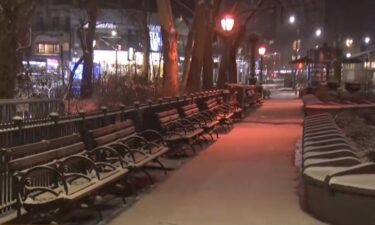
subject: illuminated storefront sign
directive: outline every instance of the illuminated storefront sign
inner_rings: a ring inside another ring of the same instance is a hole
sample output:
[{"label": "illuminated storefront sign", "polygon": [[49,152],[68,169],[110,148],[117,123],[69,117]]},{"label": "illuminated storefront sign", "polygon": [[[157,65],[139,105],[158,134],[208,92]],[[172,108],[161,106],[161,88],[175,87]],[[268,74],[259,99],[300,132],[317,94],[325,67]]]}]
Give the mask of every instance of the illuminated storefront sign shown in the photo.
[{"label": "illuminated storefront sign", "polygon": [[156,52],[160,52],[162,48],[162,42],[161,31],[161,27],[158,25],[149,25],[150,35],[150,47],[151,51]]},{"label": "illuminated storefront sign", "polygon": [[[117,25],[113,24],[115,23],[101,22],[97,22],[96,27],[96,29],[117,29]],[[88,24],[87,24],[83,27],[86,29],[88,28]]]}]

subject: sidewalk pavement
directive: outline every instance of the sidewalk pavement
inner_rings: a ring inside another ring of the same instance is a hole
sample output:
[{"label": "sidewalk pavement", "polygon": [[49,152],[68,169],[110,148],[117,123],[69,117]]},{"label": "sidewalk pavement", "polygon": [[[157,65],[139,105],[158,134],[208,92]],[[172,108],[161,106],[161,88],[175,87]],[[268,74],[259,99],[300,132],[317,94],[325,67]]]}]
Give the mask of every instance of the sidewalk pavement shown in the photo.
[{"label": "sidewalk pavement", "polygon": [[[223,135],[212,145],[200,153],[197,157],[186,163],[178,170],[173,173],[150,193],[145,195],[136,203],[109,223],[111,225],[233,225],[316,225],[323,224],[306,213],[300,208],[298,196],[298,173],[293,164],[295,144],[301,136],[302,128],[298,122],[302,122],[301,105],[300,100],[266,100],[264,105],[251,114],[244,122],[237,124],[234,129],[227,134]],[[283,122],[276,125],[262,123],[270,120],[276,122]]]}]

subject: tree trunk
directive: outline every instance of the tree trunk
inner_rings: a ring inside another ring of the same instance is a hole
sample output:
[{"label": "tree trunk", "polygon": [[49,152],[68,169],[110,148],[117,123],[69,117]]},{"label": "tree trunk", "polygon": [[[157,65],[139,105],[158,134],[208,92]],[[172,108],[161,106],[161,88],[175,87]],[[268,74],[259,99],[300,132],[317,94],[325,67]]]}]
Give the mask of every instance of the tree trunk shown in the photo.
[{"label": "tree trunk", "polygon": [[143,8],[142,23],[144,36],[143,41],[143,71],[143,77],[147,80],[149,79],[150,61],[150,36],[148,24],[148,4],[149,0],[143,0]]},{"label": "tree trunk", "polygon": [[213,50],[212,45],[214,41],[214,35],[215,37],[214,29],[216,22],[215,24],[215,20],[221,1],[222,0],[214,0],[213,3],[214,4],[210,6],[209,13],[209,20],[206,27],[207,32],[206,39],[204,58],[203,71],[203,89],[205,90],[209,90],[213,88],[213,56]]},{"label": "tree trunk", "polygon": [[82,78],[81,85],[81,98],[90,98],[93,93],[93,81],[92,83],[93,77],[93,43],[95,36],[97,16],[98,14],[98,0],[92,0],[87,2],[86,7],[88,18],[88,28],[86,32],[85,39],[85,51],[83,51],[84,61]]},{"label": "tree trunk", "polygon": [[233,43],[230,47],[229,54],[229,67],[228,65],[229,73],[229,83],[236,83],[238,82],[237,75],[237,63],[236,59],[237,53],[239,46],[245,35],[246,31],[246,27],[245,25],[241,25],[238,30],[237,34],[235,35]]},{"label": "tree trunk", "polygon": [[[191,64],[192,53],[194,45],[194,30],[195,29],[191,28],[188,35],[187,43],[185,47],[185,52],[184,56],[185,56],[184,62],[184,66],[182,82],[181,86],[182,92],[185,92],[188,78],[189,77]],[[194,15],[193,21],[195,21],[195,17]],[[193,24],[192,26],[194,26]],[[193,23],[194,25],[194,22]]]},{"label": "tree trunk", "polygon": [[8,26],[0,26],[0,32],[4,35],[1,35],[0,40],[0,98],[14,98],[15,88],[15,80],[17,73],[17,57],[15,49],[17,48],[16,33],[11,24]]},{"label": "tree trunk", "polygon": [[175,96],[179,94],[178,69],[178,60],[177,37],[178,35],[174,27],[172,11],[171,7],[170,0],[157,0],[157,2],[162,29],[163,47],[164,64],[163,85],[163,94],[167,96]]},{"label": "tree trunk", "polygon": [[22,53],[20,50],[24,48],[23,44],[27,42],[25,37],[27,34],[28,22],[34,11],[36,2],[33,0],[14,1],[14,0],[1,1],[0,28],[1,35],[0,36],[0,98],[13,98],[15,91],[15,81],[17,73],[21,71],[22,65]]},{"label": "tree trunk", "polygon": [[205,3],[200,0],[196,0],[195,15],[195,20],[200,22],[192,29],[195,29],[195,34],[194,45],[191,63],[189,75],[187,80],[186,89],[187,92],[196,92],[201,90],[202,71],[204,56],[206,40],[207,30],[207,20],[205,7]]},{"label": "tree trunk", "polygon": [[250,48],[251,48],[250,55],[250,84],[256,84],[256,82],[255,75],[256,77],[255,68],[255,62],[256,52],[257,54],[256,48],[258,44],[258,40],[259,40],[258,36],[254,34],[252,34],[249,40],[251,45]]},{"label": "tree trunk", "polygon": [[178,69],[178,64],[177,37],[177,33],[171,34],[162,28],[163,48],[163,57],[164,61],[163,72],[163,95],[168,96],[176,96],[179,94]]},{"label": "tree trunk", "polygon": [[222,56],[220,61],[220,65],[218,78],[217,83],[217,88],[224,88],[226,83],[229,81],[228,69],[229,65],[228,63],[229,59],[228,48],[229,50],[229,43],[226,43],[224,42],[228,40],[224,40],[222,52]]}]

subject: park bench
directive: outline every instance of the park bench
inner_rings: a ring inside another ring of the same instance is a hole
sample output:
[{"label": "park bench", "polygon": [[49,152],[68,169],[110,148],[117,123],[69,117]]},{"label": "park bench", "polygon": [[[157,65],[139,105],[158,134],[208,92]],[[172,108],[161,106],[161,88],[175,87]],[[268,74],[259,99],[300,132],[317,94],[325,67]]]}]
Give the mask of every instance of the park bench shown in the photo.
[{"label": "park bench", "polygon": [[[15,196],[17,202],[16,207],[18,216],[21,216],[22,212],[27,211],[32,220],[36,219],[40,221],[57,221],[59,212],[60,213],[65,209],[79,205],[83,202],[96,211],[102,220],[101,212],[94,205],[91,197],[101,191],[109,193],[113,193],[113,185],[124,180],[129,171],[127,167],[128,162],[123,161],[115,150],[105,147],[99,147],[90,151],[87,151],[84,143],[78,134],[71,135],[49,140],[45,140],[35,143],[11,148],[3,150],[6,157],[8,166],[10,171],[13,175],[14,186],[16,187]],[[124,202],[125,200],[124,191],[121,196]],[[112,158],[107,162],[106,157]]]},{"label": "park bench", "polygon": [[127,120],[125,121],[88,131],[89,136],[88,139],[88,148],[91,149],[101,146],[107,146],[116,150],[120,155],[122,159],[126,161],[129,157],[133,160],[129,166],[134,170],[138,170],[144,172],[152,182],[152,178],[146,169],[148,164],[153,163],[157,163],[164,171],[166,174],[167,170],[159,158],[168,153],[170,149],[165,144],[164,138],[155,130],[147,130],[137,133],[132,120]]},{"label": "park bench", "polygon": [[201,138],[205,140],[204,133],[204,129],[202,128],[202,124],[198,121],[181,118],[177,110],[178,109],[173,109],[165,111],[156,113],[156,116],[159,123],[160,128],[164,136],[164,140],[173,148],[177,148],[184,151],[184,148],[178,148],[183,145],[189,145],[194,152],[196,152],[194,145],[198,143],[202,148],[201,142]]},{"label": "park bench", "polygon": [[216,98],[213,98],[208,100],[203,103],[203,109],[205,114],[214,118],[220,122],[220,124],[226,126],[229,130],[233,125],[233,119],[235,115],[235,112],[234,112],[231,104],[220,104]]},{"label": "park bench", "polygon": [[213,117],[206,113],[200,111],[199,108],[196,103],[194,103],[181,107],[180,108],[180,113],[182,117],[193,122],[201,124],[201,125],[203,129],[206,134],[210,135],[210,136],[213,141],[213,133],[215,134],[218,139],[218,133],[217,129],[220,124],[220,122]]}]

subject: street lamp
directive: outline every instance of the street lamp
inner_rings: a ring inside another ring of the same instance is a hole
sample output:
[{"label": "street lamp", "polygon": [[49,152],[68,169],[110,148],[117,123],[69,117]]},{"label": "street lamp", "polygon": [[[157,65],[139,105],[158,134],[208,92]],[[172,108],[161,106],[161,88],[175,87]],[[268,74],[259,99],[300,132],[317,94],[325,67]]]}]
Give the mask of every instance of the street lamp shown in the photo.
[{"label": "street lamp", "polygon": [[228,32],[232,31],[232,30],[234,26],[235,20],[234,22],[234,17],[232,15],[228,14],[226,14],[221,20],[221,26],[224,31]]},{"label": "street lamp", "polygon": [[319,27],[318,29],[316,29],[315,33],[316,37],[320,37],[322,33],[322,31]]},{"label": "street lamp", "polygon": [[260,74],[259,78],[260,80],[260,84],[262,84],[263,78],[262,80],[263,76],[263,58],[266,52],[266,48],[263,46],[261,46],[258,50],[258,52],[260,56]]},{"label": "street lamp", "polygon": [[296,19],[294,15],[291,15],[289,18],[289,22],[290,24],[294,24]]},{"label": "street lamp", "polygon": [[345,42],[345,43],[347,47],[351,47],[353,44],[353,39],[351,38],[347,38]]},{"label": "street lamp", "polygon": [[368,36],[364,38],[364,40],[365,44],[369,44],[371,42],[371,38]]},{"label": "street lamp", "polygon": [[227,14],[222,17],[221,22],[221,27],[224,32],[225,32],[223,36],[224,50],[222,61],[223,65],[227,65],[223,68],[225,68],[226,73],[225,79],[221,80],[219,78],[218,83],[219,86],[224,85],[225,82],[229,82],[232,80],[231,77],[232,73],[230,65],[230,56],[229,58],[231,45],[230,46],[231,37],[230,33],[231,34],[234,27],[235,23],[234,17],[230,14]]},{"label": "street lamp", "polygon": [[111,32],[111,36],[114,37],[118,36],[117,35],[117,31],[116,30],[112,30]]}]

